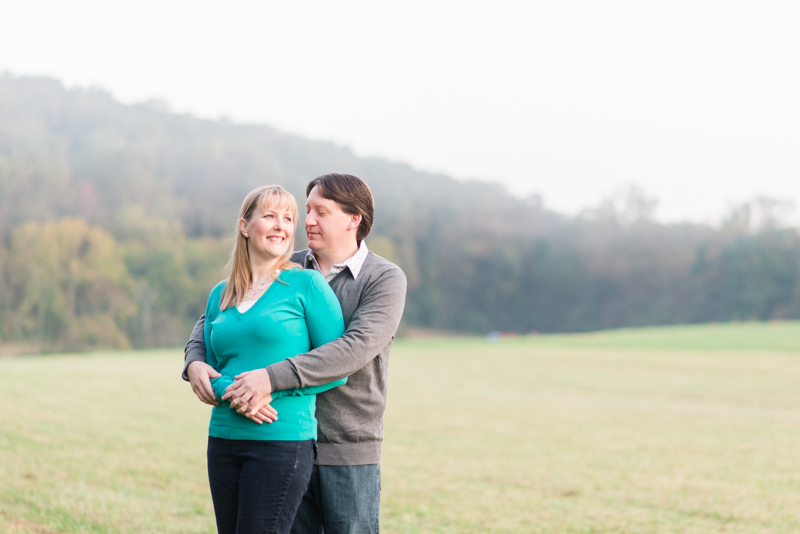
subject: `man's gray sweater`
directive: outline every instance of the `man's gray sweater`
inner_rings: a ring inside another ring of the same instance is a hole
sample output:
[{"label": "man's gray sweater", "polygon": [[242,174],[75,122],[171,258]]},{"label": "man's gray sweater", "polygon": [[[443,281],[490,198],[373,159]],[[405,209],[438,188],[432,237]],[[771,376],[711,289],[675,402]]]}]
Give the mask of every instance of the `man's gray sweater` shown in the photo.
[{"label": "man's gray sweater", "polygon": [[[274,391],[321,385],[349,376],[346,384],[317,395],[318,445],[317,465],[359,465],[380,463],[383,421],[387,398],[389,355],[405,304],[406,279],[401,269],[392,263],[370,252],[355,280],[347,267],[329,282],[341,305],[346,328],[342,337],[311,351],[271,365],[267,367]],[[200,317],[185,348],[184,379],[188,380],[186,369],[192,361],[205,361],[205,348],[203,336],[204,317]],[[306,267],[307,249],[293,253],[292,261]]]}]

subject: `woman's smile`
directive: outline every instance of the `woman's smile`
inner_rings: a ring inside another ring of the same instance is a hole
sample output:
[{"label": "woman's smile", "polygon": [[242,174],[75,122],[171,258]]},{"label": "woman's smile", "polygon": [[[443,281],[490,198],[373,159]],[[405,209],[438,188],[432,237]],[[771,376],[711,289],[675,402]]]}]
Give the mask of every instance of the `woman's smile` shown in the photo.
[{"label": "woman's smile", "polygon": [[248,236],[248,245],[251,255],[259,256],[266,259],[282,256],[286,253],[294,235],[294,225],[295,219],[293,213],[287,207],[272,204],[262,209],[260,213],[254,214],[249,221],[244,221],[242,232]]}]

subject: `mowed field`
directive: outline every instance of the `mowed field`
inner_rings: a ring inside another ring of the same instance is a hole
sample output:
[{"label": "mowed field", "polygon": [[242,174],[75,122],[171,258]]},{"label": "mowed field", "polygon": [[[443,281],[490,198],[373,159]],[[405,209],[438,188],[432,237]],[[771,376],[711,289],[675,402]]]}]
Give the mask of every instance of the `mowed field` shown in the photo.
[{"label": "mowed field", "polygon": [[[383,464],[382,530],[389,533],[524,532],[795,533],[800,529],[800,323],[773,323],[679,327],[621,331],[575,336],[543,336],[496,341],[461,338],[398,342],[392,356]],[[0,376],[0,532],[214,532],[213,512],[206,480],[205,451],[208,408],[198,402],[180,376],[181,350],[3,358]]]}]

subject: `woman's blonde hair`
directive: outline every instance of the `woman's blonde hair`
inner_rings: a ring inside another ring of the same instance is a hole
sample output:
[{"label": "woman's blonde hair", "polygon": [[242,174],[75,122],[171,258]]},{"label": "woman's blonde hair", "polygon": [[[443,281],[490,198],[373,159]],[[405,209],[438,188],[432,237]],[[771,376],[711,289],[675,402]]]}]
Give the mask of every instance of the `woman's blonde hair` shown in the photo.
[{"label": "woman's blonde hair", "polygon": [[[237,225],[233,249],[226,270],[230,273],[220,301],[220,309],[224,310],[237,305],[243,301],[249,288],[252,276],[247,240],[242,234],[237,220]],[[250,221],[254,214],[261,215],[256,211],[273,206],[279,209],[288,207],[295,225],[299,214],[295,198],[287,191],[278,185],[271,185],[258,187],[249,193],[244,200],[240,212],[240,219]],[[278,262],[276,268],[279,272],[300,266],[290,261],[294,248],[294,234],[285,254]]]}]

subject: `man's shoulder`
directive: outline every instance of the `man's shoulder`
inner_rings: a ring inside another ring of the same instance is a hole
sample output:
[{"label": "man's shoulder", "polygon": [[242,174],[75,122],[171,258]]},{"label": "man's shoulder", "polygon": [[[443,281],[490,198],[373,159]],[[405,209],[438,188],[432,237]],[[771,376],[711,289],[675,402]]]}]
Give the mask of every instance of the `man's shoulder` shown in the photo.
[{"label": "man's shoulder", "polygon": [[365,260],[364,266],[370,266],[374,270],[398,270],[402,272],[399,266],[388,260],[378,255],[371,251],[369,251]]},{"label": "man's shoulder", "polygon": [[296,251],[291,255],[290,260],[293,262],[299,264],[303,269],[305,266],[305,259],[310,249],[304,249],[302,250]]},{"label": "man's shoulder", "polygon": [[359,277],[363,274],[370,278],[385,278],[383,277],[394,278],[401,277],[405,280],[405,275],[400,267],[388,260],[370,251],[367,256],[362,267]]}]

